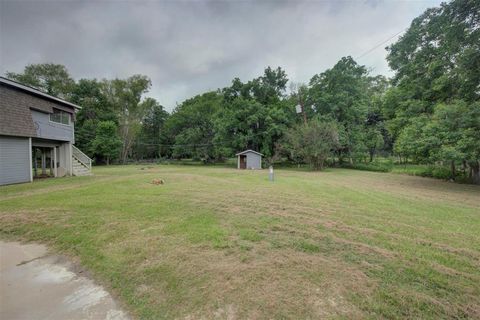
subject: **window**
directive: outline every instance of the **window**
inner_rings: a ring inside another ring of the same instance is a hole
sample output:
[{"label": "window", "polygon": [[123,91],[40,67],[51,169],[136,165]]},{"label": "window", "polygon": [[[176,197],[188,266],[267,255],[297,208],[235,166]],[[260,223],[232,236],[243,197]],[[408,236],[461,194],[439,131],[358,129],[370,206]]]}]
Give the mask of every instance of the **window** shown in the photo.
[{"label": "window", "polygon": [[51,114],[50,115],[50,121],[64,124],[69,125],[70,123],[70,114],[66,112],[57,109],[53,109],[53,113]]}]

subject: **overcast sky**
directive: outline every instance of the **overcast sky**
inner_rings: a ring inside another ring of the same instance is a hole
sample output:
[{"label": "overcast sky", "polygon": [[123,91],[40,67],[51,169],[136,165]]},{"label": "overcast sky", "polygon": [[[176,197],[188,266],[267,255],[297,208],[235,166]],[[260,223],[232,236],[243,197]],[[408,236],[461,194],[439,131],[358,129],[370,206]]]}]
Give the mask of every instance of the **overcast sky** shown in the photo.
[{"label": "overcast sky", "polygon": [[[143,74],[151,77],[153,85],[149,94],[170,110],[178,103],[198,93],[227,86],[235,76],[246,82],[260,75],[266,66],[280,66],[286,70],[290,80],[297,82],[307,82],[313,75],[333,66],[343,56],[350,55],[355,58],[407,27],[411,21],[427,8],[439,5],[440,1],[310,1],[306,2],[262,1],[214,1],[210,2],[190,1],[181,2],[165,1],[0,1],[0,71],[2,75],[7,71],[21,72],[26,64],[51,62],[65,65],[74,78],[123,78],[135,74]],[[394,39],[356,61],[371,68],[373,74],[392,75],[385,60],[385,46]]]}]

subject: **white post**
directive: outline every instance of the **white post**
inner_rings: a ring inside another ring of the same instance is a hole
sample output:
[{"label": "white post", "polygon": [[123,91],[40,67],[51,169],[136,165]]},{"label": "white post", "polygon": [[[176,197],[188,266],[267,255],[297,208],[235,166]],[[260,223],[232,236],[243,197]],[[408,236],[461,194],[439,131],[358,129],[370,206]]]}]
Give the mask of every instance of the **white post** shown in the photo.
[{"label": "white post", "polygon": [[55,147],[53,148],[54,158],[54,177],[57,177],[58,176],[57,165],[57,147]]},{"label": "white post", "polygon": [[240,169],[240,155],[238,155],[237,158],[237,169]]},{"label": "white post", "polygon": [[68,143],[67,146],[67,151],[66,153],[67,157],[66,161],[67,165],[68,175],[71,176],[73,175],[73,161],[72,157],[73,157],[72,143]]},{"label": "white post", "polygon": [[30,178],[30,182],[34,181],[33,180],[32,165],[32,138],[29,138],[29,166]]}]

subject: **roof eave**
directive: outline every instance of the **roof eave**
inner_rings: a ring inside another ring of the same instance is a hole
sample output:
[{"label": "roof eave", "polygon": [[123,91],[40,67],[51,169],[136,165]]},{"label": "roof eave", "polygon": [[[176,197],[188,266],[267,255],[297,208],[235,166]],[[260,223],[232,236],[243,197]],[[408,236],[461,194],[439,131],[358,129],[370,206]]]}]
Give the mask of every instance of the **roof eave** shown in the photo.
[{"label": "roof eave", "polygon": [[249,149],[247,150],[246,150],[236,154],[236,156],[242,155],[250,152],[253,153],[258,154],[256,155],[264,156],[264,155],[256,151]]},{"label": "roof eave", "polygon": [[15,81],[2,77],[0,77],[0,83],[2,83],[10,86],[33,94],[39,96],[52,100],[67,106],[72,107],[79,110],[83,108],[77,105],[56,97],[50,95],[42,92],[34,88],[25,85]]}]

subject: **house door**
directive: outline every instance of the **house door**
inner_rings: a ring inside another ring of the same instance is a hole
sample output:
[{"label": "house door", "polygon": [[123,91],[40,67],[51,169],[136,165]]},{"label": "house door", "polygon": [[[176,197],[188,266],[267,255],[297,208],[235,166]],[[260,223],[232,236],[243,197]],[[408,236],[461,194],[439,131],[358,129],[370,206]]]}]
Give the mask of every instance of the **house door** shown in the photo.
[{"label": "house door", "polygon": [[240,155],[240,169],[246,169],[246,155]]}]

